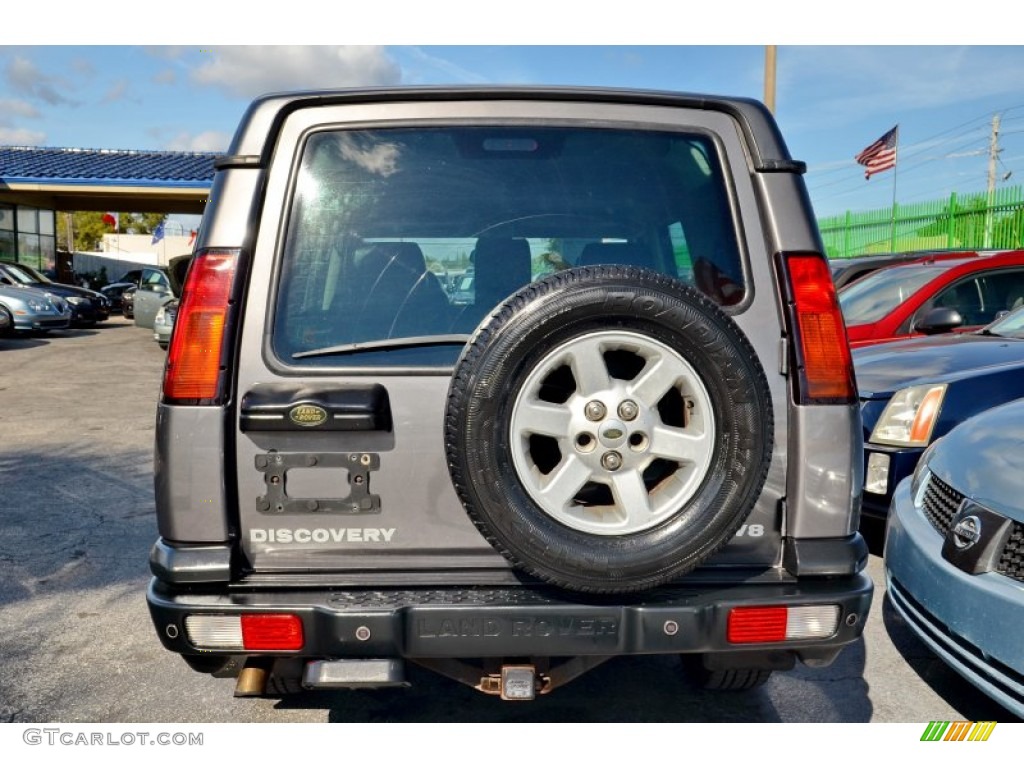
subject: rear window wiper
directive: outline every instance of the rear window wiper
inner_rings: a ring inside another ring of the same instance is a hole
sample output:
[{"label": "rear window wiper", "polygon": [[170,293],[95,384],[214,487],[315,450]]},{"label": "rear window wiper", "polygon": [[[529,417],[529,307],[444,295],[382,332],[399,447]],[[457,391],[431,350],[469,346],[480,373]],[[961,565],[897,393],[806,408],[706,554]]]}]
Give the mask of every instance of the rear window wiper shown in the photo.
[{"label": "rear window wiper", "polygon": [[351,343],[298,352],[292,355],[292,359],[298,359],[321,356],[341,355],[367,351],[408,348],[442,346],[463,346],[472,337],[468,334],[451,334],[447,335],[438,335],[394,338]]}]

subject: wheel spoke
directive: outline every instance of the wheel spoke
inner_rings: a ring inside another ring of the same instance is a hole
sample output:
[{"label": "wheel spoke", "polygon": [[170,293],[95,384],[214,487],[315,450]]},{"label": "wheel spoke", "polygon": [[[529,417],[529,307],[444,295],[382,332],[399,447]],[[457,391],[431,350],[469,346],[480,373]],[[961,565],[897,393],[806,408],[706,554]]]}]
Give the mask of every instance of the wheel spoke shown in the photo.
[{"label": "wheel spoke", "polygon": [[631,396],[647,408],[655,408],[659,402],[672,387],[676,385],[681,376],[685,375],[685,371],[674,359],[662,356],[649,362],[632,383],[628,389]]},{"label": "wheel spoke", "polygon": [[652,431],[650,453],[661,458],[674,460],[688,464],[698,463],[710,453],[711,448],[707,434],[703,432],[696,434],[679,429],[662,426],[658,426]]},{"label": "wheel spoke", "polygon": [[576,342],[568,352],[571,369],[577,385],[577,392],[584,397],[609,389],[611,385],[611,381],[603,354],[603,348],[599,341],[589,339]]},{"label": "wheel spoke", "polygon": [[569,427],[571,416],[569,409],[561,405],[546,403],[542,401],[533,400],[521,403],[516,411],[512,428],[518,433],[546,435],[559,438],[569,435]]},{"label": "wheel spoke", "polygon": [[590,478],[590,471],[583,462],[571,454],[557,470],[549,482],[539,489],[540,497],[549,509],[566,510],[575,495]]},{"label": "wheel spoke", "polygon": [[626,528],[631,529],[649,523],[652,514],[649,495],[643,481],[642,473],[636,470],[617,473],[611,476],[612,492],[618,506],[624,514]]}]

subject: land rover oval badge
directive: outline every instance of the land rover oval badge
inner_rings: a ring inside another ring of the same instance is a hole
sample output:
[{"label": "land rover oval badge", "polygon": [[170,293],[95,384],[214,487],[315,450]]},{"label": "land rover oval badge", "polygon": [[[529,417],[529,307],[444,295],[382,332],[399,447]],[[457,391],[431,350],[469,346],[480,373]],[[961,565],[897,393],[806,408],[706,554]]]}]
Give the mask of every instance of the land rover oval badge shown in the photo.
[{"label": "land rover oval badge", "polygon": [[961,519],[954,527],[952,531],[952,535],[954,543],[959,549],[966,549],[974,545],[980,539],[981,533],[981,521],[977,516],[971,515]]},{"label": "land rover oval badge", "polygon": [[288,415],[290,420],[296,425],[302,427],[317,427],[322,425],[327,421],[328,415],[325,409],[317,405],[306,403],[304,404],[299,404],[291,408]]}]

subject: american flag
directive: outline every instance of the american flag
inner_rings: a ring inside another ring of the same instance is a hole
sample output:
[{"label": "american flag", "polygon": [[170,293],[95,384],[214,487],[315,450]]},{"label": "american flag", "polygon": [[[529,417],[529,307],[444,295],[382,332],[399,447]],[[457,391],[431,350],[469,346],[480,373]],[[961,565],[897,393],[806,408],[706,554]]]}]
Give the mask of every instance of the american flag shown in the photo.
[{"label": "american flag", "polygon": [[871,175],[896,167],[896,161],[898,138],[898,124],[863,150],[855,157],[856,163],[865,166],[865,180],[870,179]]}]

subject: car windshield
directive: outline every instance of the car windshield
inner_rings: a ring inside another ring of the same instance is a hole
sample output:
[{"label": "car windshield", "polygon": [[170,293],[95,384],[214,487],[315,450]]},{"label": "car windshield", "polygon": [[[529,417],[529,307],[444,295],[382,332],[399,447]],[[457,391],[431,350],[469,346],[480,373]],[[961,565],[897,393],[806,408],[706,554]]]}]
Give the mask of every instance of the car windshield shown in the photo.
[{"label": "car windshield", "polygon": [[23,265],[17,264],[6,264],[5,266],[7,271],[13,279],[22,284],[47,283],[51,282],[45,276],[35,273]]},{"label": "car windshield", "polygon": [[1017,309],[997,320],[981,331],[986,335],[992,335],[1011,338],[1024,338],[1024,306]]},{"label": "car windshield", "polygon": [[948,269],[948,265],[913,265],[878,270],[851,284],[839,292],[839,301],[847,325],[859,325],[876,322],[884,317],[926,284]]},{"label": "car windshield", "polygon": [[[459,353],[458,345],[428,341],[467,336],[495,305],[537,277],[577,266],[620,264],[653,269],[696,285],[721,305],[736,305],[747,292],[725,177],[715,143],[697,133],[557,127],[505,126],[501,127],[435,127],[323,132],[312,134],[304,147],[282,260],[273,335],[274,352],[291,364],[331,364],[316,357],[319,350],[358,350],[356,365],[452,364]],[[454,284],[438,280],[437,273],[463,273]]]}]

